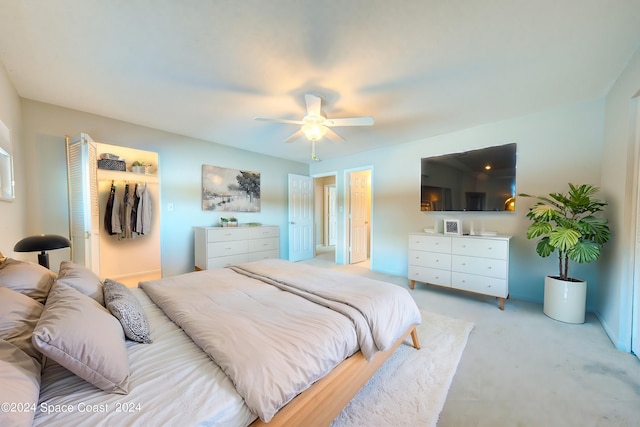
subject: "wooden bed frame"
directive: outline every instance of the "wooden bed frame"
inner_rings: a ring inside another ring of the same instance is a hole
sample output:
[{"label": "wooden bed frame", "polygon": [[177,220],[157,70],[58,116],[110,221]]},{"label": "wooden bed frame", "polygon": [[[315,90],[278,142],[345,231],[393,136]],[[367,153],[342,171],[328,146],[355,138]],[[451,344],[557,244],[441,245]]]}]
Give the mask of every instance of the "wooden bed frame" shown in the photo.
[{"label": "wooden bed frame", "polygon": [[416,325],[412,325],[394,344],[389,350],[377,353],[369,363],[359,351],[342,362],[332,371],[296,397],[278,412],[269,423],[265,423],[258,419],[252,423],[249,427],[282,427],[287,426],[326,427],[335,419],[349,402],[367,382],[405,339],[410,335],[414,349],[421,349],[416,329]]}]

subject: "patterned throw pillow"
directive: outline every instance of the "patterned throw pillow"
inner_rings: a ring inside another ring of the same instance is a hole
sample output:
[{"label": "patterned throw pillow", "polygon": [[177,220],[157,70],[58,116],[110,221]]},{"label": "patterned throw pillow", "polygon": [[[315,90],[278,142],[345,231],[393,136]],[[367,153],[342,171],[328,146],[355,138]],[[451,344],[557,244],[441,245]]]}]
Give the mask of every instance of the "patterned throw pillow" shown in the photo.
[{"label": "patterned throw pillow", "polygon": [[107,278],[103,283],[104,297],[106,306],[113,316],[119,320],[122,326],[125,336],[131,340],[142,343],[152,343],[150,336],[149,326],[146,315],[142,307],[129,288],[122,284]]}]

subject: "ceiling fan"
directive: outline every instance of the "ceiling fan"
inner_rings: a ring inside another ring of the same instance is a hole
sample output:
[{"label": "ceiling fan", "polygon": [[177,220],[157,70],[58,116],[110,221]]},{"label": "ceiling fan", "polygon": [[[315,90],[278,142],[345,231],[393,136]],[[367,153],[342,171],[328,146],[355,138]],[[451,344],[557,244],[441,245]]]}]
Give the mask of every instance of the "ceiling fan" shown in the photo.
[{"label": "ceiling fan", "polygon": [[256,117],[255,120],[276,122],[280,123],[300,125],[301,129],[283,141],[289,143],[294,141],[302,136],[306,136],[312,143],[312,159],[318,160],[315,156],[315,141],[319,140],[325,136],[330,139],[336,141],[344,141],[344,138],[337,134],[331,127],[346,126],[369,126],[374,124],[374,118],[369,116],[363,117],[346,118],[328,119],[321,111],[321,98],[311,94],[305,94],[305,99],[307,114],[300,120],[293,120],[269,118]]}]

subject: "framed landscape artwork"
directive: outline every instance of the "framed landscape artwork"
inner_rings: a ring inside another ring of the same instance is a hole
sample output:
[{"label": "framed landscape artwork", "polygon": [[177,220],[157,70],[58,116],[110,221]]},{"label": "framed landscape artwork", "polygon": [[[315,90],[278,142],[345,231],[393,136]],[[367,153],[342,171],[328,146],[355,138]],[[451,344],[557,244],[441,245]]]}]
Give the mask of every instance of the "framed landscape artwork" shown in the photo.
[{"label": "framed landscape artwork", "polygon": [[252,171],[240,170],[208,165],[202,165],[202,209],[206,211],[256,212],[260,212],[260,173]]}]

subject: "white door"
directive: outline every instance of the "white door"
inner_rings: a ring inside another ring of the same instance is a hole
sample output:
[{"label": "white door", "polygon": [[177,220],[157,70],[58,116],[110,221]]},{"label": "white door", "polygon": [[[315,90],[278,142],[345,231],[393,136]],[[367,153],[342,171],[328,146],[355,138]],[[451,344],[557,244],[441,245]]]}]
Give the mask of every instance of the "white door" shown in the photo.
[{"label": "white door", "polygon": [[289,261],[298,261],[313,258],[314,254],[313,221],[313,189],[314,185],[313,178],[301,175],[289,174],[289,189],[288,193],[289,215]]},{"label": "white door", "polygon": [[368,230],[368,205],[369,171],[361,171],[350,173],[350,264],[365,261],[368,257],[368,239],[369,235]]},{"label": "white door", "polygon": [[71,142],[67,146],[70,211],[72,261],[84,266],[93,271],[96,275],[100,275],[100,239],[99,235],[100,223],[98,201],[97,174],[97,145],[87,134],[81,134]]}]

